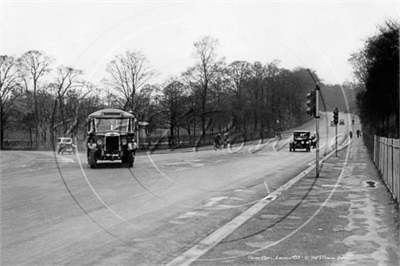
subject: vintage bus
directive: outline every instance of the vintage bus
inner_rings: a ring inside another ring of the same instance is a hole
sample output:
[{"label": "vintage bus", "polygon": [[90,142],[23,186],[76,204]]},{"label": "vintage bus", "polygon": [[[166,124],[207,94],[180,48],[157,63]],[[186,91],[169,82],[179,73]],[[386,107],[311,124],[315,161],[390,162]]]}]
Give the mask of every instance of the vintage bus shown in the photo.
[{"label": "vintage bus", "polygon": [[137,146],[135,138],[136,125],[137,121],[134,115],[125,111],[117,109],[103,109],[90,114],[88,118],[88,131],[86,139],[87,147],[87,161],[91,168],[96,168],[99,161],[107,160],[110,161],[120,160],[123,165],[127,165],[129,167],[133,167]]}]

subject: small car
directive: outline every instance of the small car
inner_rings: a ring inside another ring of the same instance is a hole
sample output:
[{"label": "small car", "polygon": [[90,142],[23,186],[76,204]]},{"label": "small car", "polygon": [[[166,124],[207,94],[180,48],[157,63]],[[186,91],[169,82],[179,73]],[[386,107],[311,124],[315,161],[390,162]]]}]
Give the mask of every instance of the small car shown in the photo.
[{"label": "small car", "polygon": [[345,125],[344,119],[340,119],[339,121],[339,125]]},{"label": "small car", "polygon": [[311,144],[310,131],[309,131],[298,130],[293,132],[293,135],[289,142],[289,151],[294,151],[297,149],[304,149],[307,151],[311,151]]},{"label": "small car", "polygon": [[57,154],[64,154],[64,152],[66,152],[70,154],[75,154],[76,152],[76,147],[73,143],[73,142],[72,138],[66,137],[62,137],[58,138],[58,143],[56,148]]}]

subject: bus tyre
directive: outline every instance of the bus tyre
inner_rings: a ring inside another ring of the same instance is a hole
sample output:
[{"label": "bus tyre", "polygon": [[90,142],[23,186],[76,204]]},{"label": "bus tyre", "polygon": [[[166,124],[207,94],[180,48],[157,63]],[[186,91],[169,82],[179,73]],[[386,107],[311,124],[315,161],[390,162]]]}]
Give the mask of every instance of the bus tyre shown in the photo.
[{"label": "bus tyre", "polygon": [[89,160],[90,168],[92,168],[93,169],[97,167],[97,162],[95,154],[95,151],[90,151],[90,155]]},{"label": "bus tyre", "polygon": [[128,154],[127,158],[128,160],[128,167],[131,168],[133,167],[134,161],[134,155],[132,151],[129,151]]}]

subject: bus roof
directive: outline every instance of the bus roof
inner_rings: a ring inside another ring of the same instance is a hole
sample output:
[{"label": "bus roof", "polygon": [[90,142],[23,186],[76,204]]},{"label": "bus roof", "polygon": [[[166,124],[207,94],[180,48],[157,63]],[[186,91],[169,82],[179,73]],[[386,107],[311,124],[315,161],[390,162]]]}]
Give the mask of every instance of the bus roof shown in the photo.
[{"label": "bus roof", "polygon": [[94,112],[88,116],[90,117],[88,118],[117,118],[115,119],[122,118],[132,118],[136,117],[132,114],[128,112],[118,109],[108,108],[110,109],[104,109]]},{"label": "bus roof", "polygon": [[299,133],[306,133],[311,131],[308,130],[295,130],[292,132]]}]

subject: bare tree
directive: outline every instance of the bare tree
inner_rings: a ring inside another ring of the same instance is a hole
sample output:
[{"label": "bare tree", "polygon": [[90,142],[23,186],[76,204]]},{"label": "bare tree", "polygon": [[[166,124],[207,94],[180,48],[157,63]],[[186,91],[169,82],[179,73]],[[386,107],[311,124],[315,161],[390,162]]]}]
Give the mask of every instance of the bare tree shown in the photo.
[{"label": "bare tree", "polygon": [[125,100],[124,98],[123,98],[116,92],[107,88],[103,88],[103,92],[105,92],[105,96],[103,99],[103,101],[104,105],[110,108],[112,108],[123,109],[126,101]]},{"label": "bare tree", "polygon": [[136,109],[135,95],[140,89],[144,85],[152,78],[156,76],[157,72],[151,68],[150,63],[142,53],[137,51],[132,52],[128,51],[123,55],[117,55],[116,58],[109,63],[106,70],[110,76],[109,79],[104,79],[103,82],[108,88],[117,90],[118,92],[122,94],[126,101],[125,105],[126,109],[129,109],[133,111],[137,111]]},{"label": "bare tree", "polygon": [[226,71],[230,78],[232,82],[230,89],[234,91],[237,95],[239,98],[242,94],[243,88],[244,83],[248,80],[251,74],[251,67],[249,63],[245,61],[234,61],[227,67],[227,71]]},{"label": "bare tree", "polygon": [[175,131],[179,132],[179,127],[185,123],[185,115],[188,111],[187,106],[188,99],[187,101],[188,94],[187,89],[184,85],[178,78],[174,77],[170,77],[165,83],[162,87],[162,94],[156,98],[158,102],[159,111],[155,114],[158,115],[162,118],[161,120],[169,127],[170,133],[170,144],[174,144],[175,135]]},{"label": "bare tree", "polygon": [[205,116],[207,99],[210,87],[210,85],[215,78],[222,72],[221,69],[224,64],[224,59],[217,60],[217,56],[216,49],[218,45],[218,40],[213,38],[210,36],[206,36],[201,38],[194,43],[195,51],[194,57],[199,61],[194,66],[190,68],[183,74],[192,86],[197,87],[197,83],[201,88],[200,96],[201,95],[201,109],[202,132],[205,136],[206,126],[206,121]]},{"label": "bare tree", "polygon": [[247,93],[244,92],[245,85],[248,81],[250,77],[251,73],[251,68],[249,63],[244,61],[234,61],[227,67],[226,72],[229,77],[230,82],[230,86],[227,88],[232,92],[233,92],[235,96],[233,100],[233,104],[235,108],[236,113],[236,117],[239,119],[239,123],[243,125],[245,131],[246,127],[246,122],[249,122],[246,116],[246,111],[253,106],[246,104],[249,98]]},{"label": "bare tree", "polygon": [[4,132],[7,127],[9,123],[9,117],[11,116],[13,103],[18,97],[21,93],[21,75],[17,59],[12,56],[8,56],[0,56],[0,121],[1,125],[0,140],[0,149],[3,149]]},{"label": "bare tree", "polygon": [[23,67],[23,80],[26,90],[32,89],[33,93],[34,106],[33,107],[34,118],[36,125],[35,132],[35,136],[36,146],[38,145],[39,131],[39,122],[38,99],[37,94],[39,87],[39,81],[46,73],[50,72],[50,65],[54,60],[49,56],[48,56],[43,52],[33,50],[27,52],[23,54],[20,60],[21,64]]},{"label": "bare tree", "polygon": [[64,105],[64,97],[68,91],[76,89],[83,87],[83,80],[79,77],[83,75],[83,71],[74,69],[70,67],[58,67],[57,70],[57,76],[55,82],[50,85],[50,86],[53,91],[55,95],[52,114],[51,119],[50,129],[51,139],[52,143],[54,140],[54,130],[55,120],[57,112],[57,107],[59,106],[60,119],[62,123],[63,127],[63,134],[67,131],[65,120]]},{"label": "bare tree", "polygon": [[266,77],[267,79],[267,67],[261,64],[260,62],[256,61],[251,67],[251,86],[253,93],[253,100],[255,104],[253,108],[254,112],[254,130],[256,130],[259,123],[261,132],[264,130],[268,115],[267,110],[267,95],[268,91],[267,82]]}]

